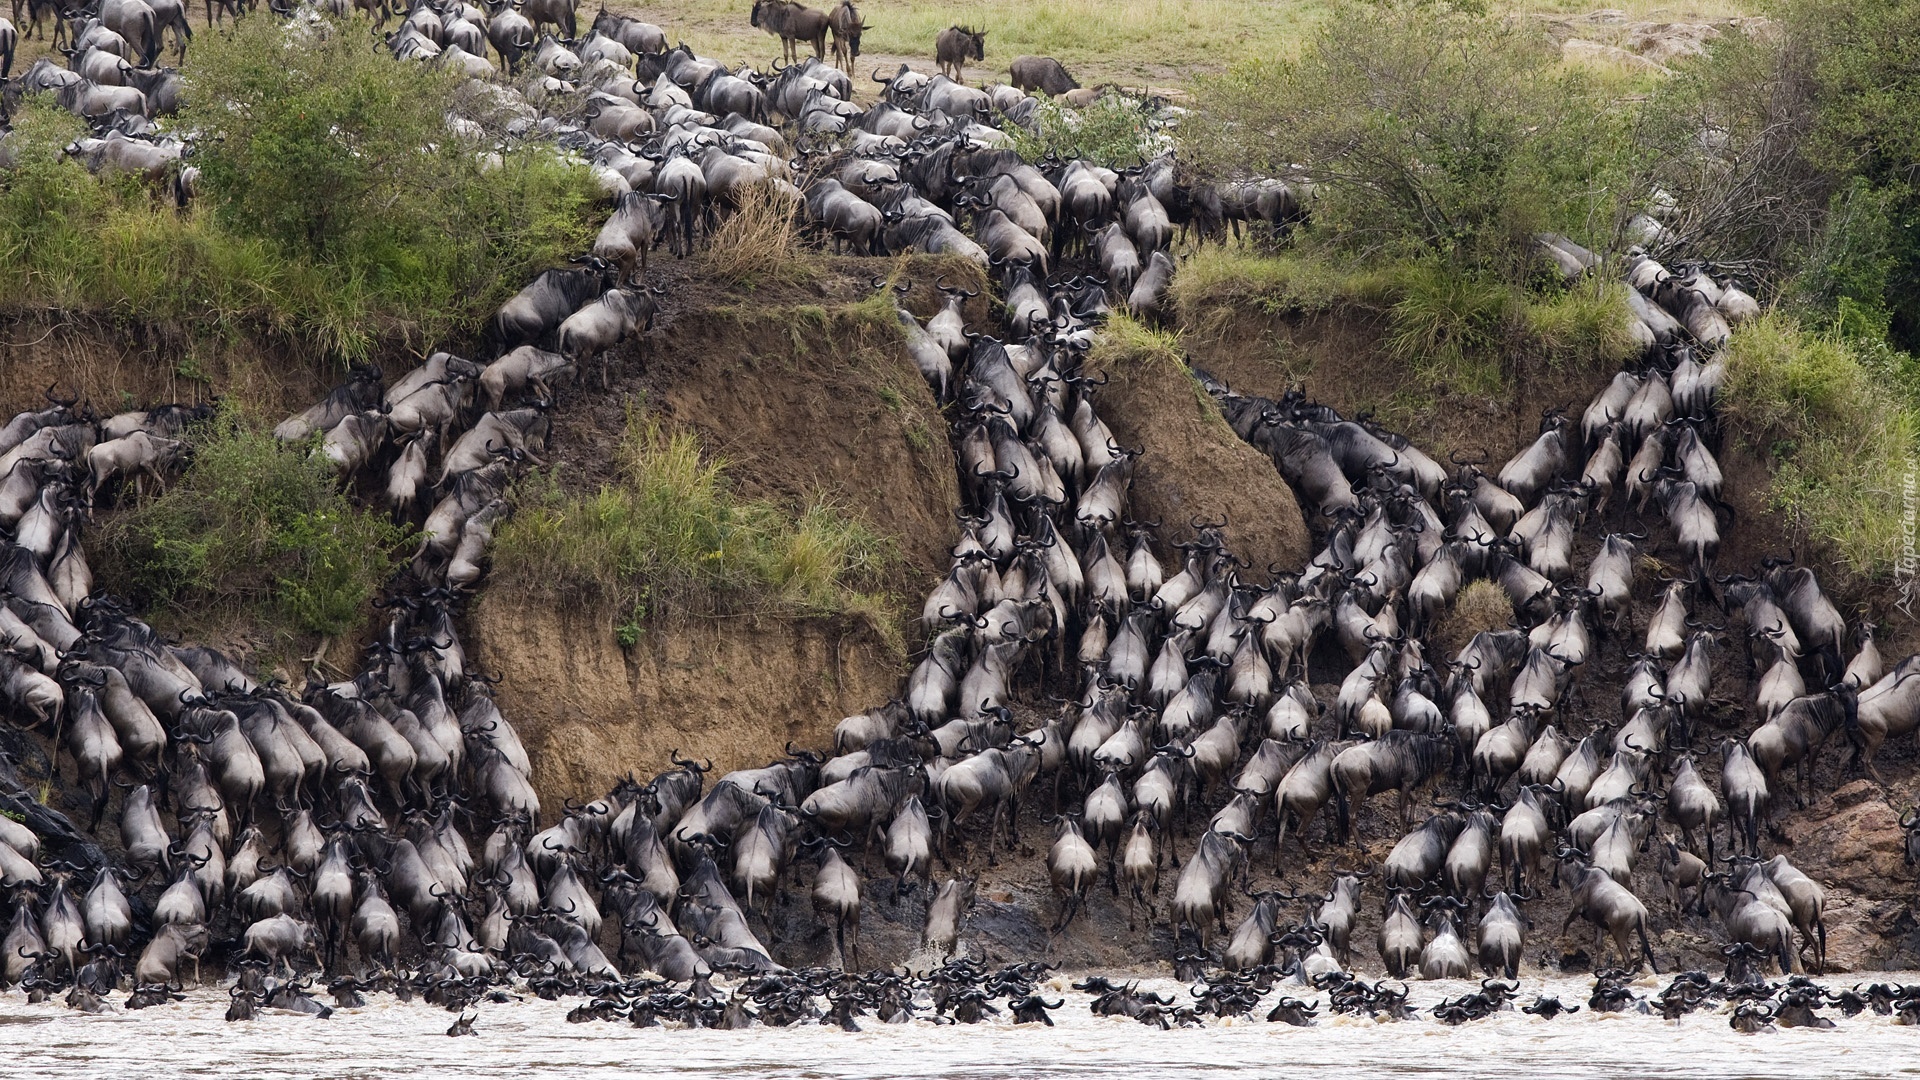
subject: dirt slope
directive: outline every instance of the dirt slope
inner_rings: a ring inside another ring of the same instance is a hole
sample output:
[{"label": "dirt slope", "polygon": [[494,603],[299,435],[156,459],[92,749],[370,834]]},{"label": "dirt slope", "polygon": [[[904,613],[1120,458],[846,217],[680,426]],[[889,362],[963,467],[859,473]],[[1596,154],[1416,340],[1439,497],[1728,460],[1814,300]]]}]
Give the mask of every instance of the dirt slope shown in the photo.
[{"label": "dirt slope", "polygon": [[611,629],[623,615],[592,603],[530,603],[504,589],[486,593],[470,618],[470,642],[483,668],[499,677],[498,700],[528,746],[542,803],[557,808],[566,797],[587,798],[603,793],[630,770],[643,779],[666,767],[671,751],[712,760],[719,770],[757,766],[781,756],[788,739],[801,746],[826,746],[838,719],[891,696],[899,677],[896,658],[868,627],[827,620],[696,620],[648,627],[632,649],[618,646]]},{"label": "dirt slope", "polygon": [[1121,445],[1144,450],[1133,477],[1132,512],[1136,518],[1162,522],[1162,537],[1185,535],[1194,520],[1224,521],[1229,550],[1248,562],[1252,576],[1263,578],[1267,567],[1302,567],[1311,554],[1308,532],[1294,494],[1264,456],[1237,438],[1176,355],[1152,346],[1117,345],[1098,349],[1087,365],[1090,378],[1109,380],[1096,394],[1100,413]]},{"label": "dirt slope", "polygon": [[[958,497],[944,419],[882,309],[876,314],[866,273],[889,265],[828,262],[807,282],[743,293],[700,288],[677,266],[661,268],[665,291],[656,333],[615,353],[610,387],[601,389],[597,371],[563,396],[550,451],[563,486],[584,491],[612,481],[611,453],[633,408],[698,433],[705,451],[727,461],[727,474],[740,492],[797,509],[822,496],[893,540],[902,558],[885,583],[901,611],[917,612],[919,599],[945,569]],[[592,596],[554,596],[504,580],[489,583],[469,619],[470,640],[483,668],[500,676],[499,703],[527,738],[543,800],[597,796],[629,770],[645,775],[666,767],[670,750],[712,758],[720,770],[761,765],[781,755],[785,744],[825,747],[838,720],[892,697],[904,673],[903,626],[876,627],[851,619],[665,617],[645,624],[634,647],[622,650],[612,632],[627,613]],[[902,277],[930,283],[937,268],[909,263]]]}]

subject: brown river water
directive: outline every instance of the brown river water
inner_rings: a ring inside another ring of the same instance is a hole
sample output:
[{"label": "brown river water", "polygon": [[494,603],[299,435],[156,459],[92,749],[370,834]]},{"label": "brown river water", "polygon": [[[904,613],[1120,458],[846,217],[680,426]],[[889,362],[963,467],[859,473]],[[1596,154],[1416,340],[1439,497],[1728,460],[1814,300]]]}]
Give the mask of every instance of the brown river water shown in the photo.
[{"label": "brown river water", "polygon": [[[252,1023],[226,1023],[224,993],[205,989],[174,1005],[91,1016],[72,1012],[57,1002],[29,1005],[18,991],[0,995],[0,1078],[202,1077],[297,1078],[486,1078],[490,1080],[585,1080],[604,1077],[894,1078],[1161,1077],[1448,1077],[1623,1080],[1630,1077],[1737,1078],[1894,1077],[1920,1074],[1920,1030],[1868,1012],[1849,1019],[1832,1010],[1837,1030],[1782,1029],[1744,1036],[1729,1029],[1726,1011],[1700,1011],[1674,1023],[1652,1015],[1580,1013],[1547,1021],[1514,1010],[1455,1028],[1433,1021],[1386,1023],[1324,1014],[1315,1027],[1300,1029],[1253,1019],[1166,1031],[1088,1013],[1087,1000],[1059,979],[1041,989],[1045,996],[1066,998],[1051,1027],[1012,1024],[1005,1015],[973,1027],[881,1024],[869,1017],[858,1034],[818,1025],[737,1031],[636,1029],[623,1022],[566,1023],[565,1014],[578,1000],[481,1005],[472,1037],[448,1038],[451,1013],[417,1002],[402,1005],[385,996],[326,1020],[264,1012]],[[1523,979],[1519,1002],[1543,992],[1583,1006],[1592,983],[1582,978]],[[1412,1005],[1423,1008],[1478,988],[1473,982],[1412,983]],[[1183,987],[1168,980],[1147,980],[1144,985],[1186,998]],[[1651,997],[1667,980],[1646,978],[1633,988]],[[1305,1000],[1317,997],[1309,988],[1277,989]],[[1871,981],[1917,981],[1878,972]]]}]

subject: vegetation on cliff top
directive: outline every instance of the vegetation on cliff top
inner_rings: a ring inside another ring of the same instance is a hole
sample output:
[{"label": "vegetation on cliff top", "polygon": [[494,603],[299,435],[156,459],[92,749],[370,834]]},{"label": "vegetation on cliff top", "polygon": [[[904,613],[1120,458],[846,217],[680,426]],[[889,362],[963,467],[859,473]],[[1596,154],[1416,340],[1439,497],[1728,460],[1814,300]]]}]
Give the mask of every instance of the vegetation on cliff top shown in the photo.
[{"label": "vegetation on cliff top", "polygon": [[[46,305],[177,322],[203,334],[231,334],[258,326],[308,337],[347,358],[362,358],[385,336],[425,344],[467,332],[533,272],[585,247],[593,189],[585,168],[561,160],[549,146],[500,140],[501,125],[446,68],[393,62],[359,22],[304,24],[295,32],[275,19],[249,19],[228,31],[198,37],[183,71],[187,104],[178,124],[199,131],[193,163],[200,171],[200,195],[188,210],[178,211],[133,177],[92,176],[60,151],[86,129],[43,96],[26,99],[7,144],[18,165],[0,174],[0,294],[8,305]],[[478,116],[479,135],[451,131],[447,116]]]},{"label": "vegetation on cliff top", "polygon": [[1538,28],[1457,3],[1356,4],[1309,36],[1296,56],[1254,58],[1201,83],[1200,109],[1180,135],[1193,163],[1219,175],[1279,175],[1298,182],[1312,217],[1266,249],[1209,248],[1182,265],[1174,301],[1188,327],[1204,333],[1245,302],[1269,312],[1358,308],[1382,319],[1381,347],[1407,365],[1412,382],[1482,393],[1498,391],[1512,365],[1543,359],[1613,367],[1631,351],[1617,298],[1605,287],[1563,287],[1539,262],[1534,236],[1557,231],[1602,252],[1623,252],[1640,234],[1634,216],[1651,208],[1670,230],[1651,242],[1662,259],[1706,259],[1771,302],[1772,314],[1735,334],[1725,406],[1733,432],[1773,468],[1769,499],[1857,581],[1889,573],[1900,551],[1896,490],[1913,468],[1920,425],[1920,366],[1908,352],[1920,339],[1920,198],[1912,173],[1920,92],[1910,77],[1920,46],[1897,29],[1920,17],[1920,0],[1781,0],[1764,32],[1727,34],[1648,96],[1622,100],[1588,72],[1562,64]]}]

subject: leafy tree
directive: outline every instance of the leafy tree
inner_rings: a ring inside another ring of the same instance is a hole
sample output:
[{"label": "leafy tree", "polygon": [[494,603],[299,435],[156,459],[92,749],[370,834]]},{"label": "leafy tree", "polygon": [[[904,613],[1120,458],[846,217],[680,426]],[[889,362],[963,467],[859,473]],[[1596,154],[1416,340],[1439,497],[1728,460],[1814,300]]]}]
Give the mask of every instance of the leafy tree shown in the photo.
[{"label": "leafy tree", "polygon": [[1662,149],[1656,178],[1675,198],[1676,247],[1748,270],[1853,337],[1889,337],[1906,349],[1920,343],[1920,190],[1913,172],[1920,164],[1920,42],[1910,30],[1920,16],[1920,0],[1782,0],[1771,13],[1775,23],[1764,32],[1728,34],[1658,94],[1645,112],[1646,142]]}]

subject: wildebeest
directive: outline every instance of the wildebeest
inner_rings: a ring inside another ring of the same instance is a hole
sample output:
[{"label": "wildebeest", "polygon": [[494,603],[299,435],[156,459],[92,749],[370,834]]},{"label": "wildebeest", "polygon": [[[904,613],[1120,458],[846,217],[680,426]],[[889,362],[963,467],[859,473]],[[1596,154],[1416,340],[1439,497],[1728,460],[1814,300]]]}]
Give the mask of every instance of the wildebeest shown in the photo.
[{"label": "wildebeest", "polygon": [[833,35],[832,50],[834,64],[851,74],[853,70],[853,61],[860,56],[861,35],[866,28],[863,18],[850,0],[841,0],[828,15],[828,26]]},{"label": "wildebeest", "polygon": [[811,43],[815,59],[823,58],[826,51],[825,39],[829,28],[829,16],[825,13],[788,0],[755,0],[750,17],[750,24],[780,38],[783,46],[782,60],[792,63],[799,61],[799,41]]},{"label": "wildebeest", "polygon": [[940,32],[936,38],[936,57],[941,73],[949,77],[955,82],[964,85],[964,67],[968,59],[984,61],[984,41],[987,31],[974,31],[968,27],[954,25]]},{"label": "wildebeest", "polygon": [[1080,87],[1079,83],[1071,76],[1058,59],[1028,55],[1015,58],[1010,65],[1010,80],[1013,86],[1024,91],[1040,91],[1050,96],[1059,96]]},{"label": "wildebeest", "polygon": [[539,342],[581,308],[598,297],[613,285],[614,270],[598,256],[577,260],[587,265],[574,269],[553,269],[544,272],[503,305],[493,318],[494,330],[501,345],[508,349]]},{"label": "wildebeest", "polygon": [[659,26],[607,12],[603,4],[592,25],[592,29],[607,37],[617,41],[634,54],[658,54],[667,51],[667,38]]}]

